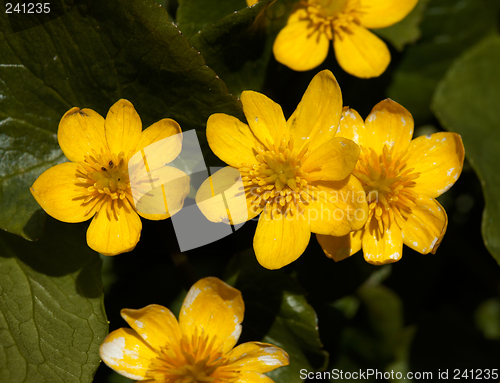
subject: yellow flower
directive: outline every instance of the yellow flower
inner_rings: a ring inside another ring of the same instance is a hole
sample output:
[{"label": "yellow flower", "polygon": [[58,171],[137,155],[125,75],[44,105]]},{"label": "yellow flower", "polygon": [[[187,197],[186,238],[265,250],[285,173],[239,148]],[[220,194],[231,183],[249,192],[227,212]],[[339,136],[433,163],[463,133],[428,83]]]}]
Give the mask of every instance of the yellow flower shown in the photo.
[{"label": "yellow flower", "polygon": [[363,78],[377,77],[384,72],[390,61],[390,53],[385,43],[367,29],[387,27],[396,23],[404,18],[414,7],[419,0],[301,0],[290,16],[286,26],[278,35],[275,41],[273,49],[276,60],[296,71],[303,71],[312,69],[318,66],[326,59],[329,49],[329,42],[333,39],[333,45],[338,63],[345,71],[355,76]]},{"label": "yellow flower", "polygon": [[240,291],[213,277],[201,279],[191,287],[184,301],[177,321],[174,315],[165,307],[158,305],[150,305],[140,310],[122,309],[121,315],[133,329],[121,328],[109,334],[101,346],[100,353],[102,360],[112,369],[129,378],[145,382],[180,383],[273,383],[272,379],[262,374],[289,364],[289,358],[286,352],[280,348],[269,344],[257,342],[248,342],[233,348],[239,339],[244,312],[244,304]]},{"label": "yellow flower", "polygon": [[337,261],[344,259],[362,249],[367,262],[378,265],[395,262],[401,258],[403,243],[422,254],[435,253],[446,231],[447,225],[447,217],[445,209],[434,199],[449,189],[455,182],[461,173],[464,159],[464,149],[460,135],[453,133],[437,133],[412,139],[413,131],[413,118],[407,110],[389,98],[376,105],[364,123],[356,110],[345,108],[338,135],[352,139],[360,145],[361,151],[359,161],[353,174],[361,181],[366,192],[369,205],[368,219],[364,228],[339,238],[319,235],[317,237],[327,256]]},{"label": "yellow flower", "polygon": [[[164,163],[172,161],[181,151],[181,130],[179,125],[171,119],[163,119],[142,132],[142,124],[139,116],[130,102],[122,99],[115,103],[110,109],[105,119],[91,109],[72,108],[62,117],[58,130],[58,142],[65,156],[71,161],[57,165],[45,171],[31,187],[31,193],[43,209],[51,216],[61,221],[71,223],[82,222],[94,217],[87,231],[87,242],[91,248],[105,255],[113,255],[133,250],[139,240],[142,224],[138,214],[149,219],[165,219],[182,207],[184,199],[189,191],[188,177],[184,173],[172,168],[164,167],[174,173],[181,173],[176,189],[170,191],[169,206],[169,210],[159,214],[146,214],[136,210],[132,193],[129,172],[129,161],[133,155],[155,142],[175,135],[176,144],[162,155]],[[143,171],[142,176],[147,178],[147,172]]]},{"label": "yellow flower", "polygon": [[260,0],[246,0],[247,5],[248,7],[252,6],[258,2]]},{"label": "yellow flower", "polygon": [[[261,265],[269,269],[281,268],[297,259],[305,250],[309,242],[311,232],[340,236],[361,228],[366,220],[367,208],[365,194],[359,181],[351,175],[359,155],[359,147],[349,139],[335,137],[342,111],[342,96],[337,82],[331,71],[322,71],[313,78],[294,114],[286,121],[280,106],[262,94],[251,91],[244,91],[241,96],[243,110],[249,125],[244,124],[236,118],[225,114],[213,114],[207,122],[207,140],[213,152],[222,160],[240,172],[245,187],[240,194],[236,191],[229,199],[246,197],[242,205],[248,207],[244,215],[230,210],[231,224],[238,224],[256,216],[261,212],[253,244],[257,259]],[[220,210],[212,209],[203,205],[203,201],[214,195],[212,182],[224,169],[202,184],[195,200],[209,221],[220,222]]]}]

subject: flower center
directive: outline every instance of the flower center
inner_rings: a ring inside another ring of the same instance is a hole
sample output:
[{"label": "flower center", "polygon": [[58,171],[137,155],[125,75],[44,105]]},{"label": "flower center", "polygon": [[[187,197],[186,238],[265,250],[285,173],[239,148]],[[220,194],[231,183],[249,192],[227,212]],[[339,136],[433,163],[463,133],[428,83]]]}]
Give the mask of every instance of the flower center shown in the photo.
[{"label": "flower center", "polygon": [[230,366],[230,359],[226,358],[222,351],[214,348],[216,337],[213,337],[210,341],[203,331],[200,336],[196,330],[191,339],[183,335],[179,343],[170,345],[172,346],[162,348],[157,358],[152,362],[148,368],[148,378],[164,383],[233,383],[239,378],[239,372]]},{"label": "flower center", "polygon": [[340,39],[349,28],[352,23],[360,24],[359,17],[363,12],[362,8],[358,0],[301,0],[301,5],[307,10],[307,18],[311,24],[311,35],[318,31],[325,34],[331,41],[336,34]]},{"label": "flower center", "polygon": [[89,205],[89,209],[85,213],[85,215],[89,214],[96,205],[98,211],[103,203],[107,203],[107,208],[109,215],[113,210],[116,215],[118,210],[114,208],[115,204],[121,201],[131,209],[133,205],[130,203],[132,197],[128,172],[128,159],[122,151],[118,155],[103,151],[99,154],[94,150],[92,150],[93,155],[86,155],[83,162],[79,162],[78,173],[77,186],[82,186],[86,189],[82,195],[84,198],[83,203]]},{"label": "flower center", "polygon": [[389,147],[385,144],[381,155],[377,155],[373,149],[369,149],[361,146],[361,153],[355,170],[353,173],[361,182],[366,193],[369,210],[368,220],[366,225],[368,226],[373,216],[378,222],[379,231],[383,233],[389,226],[389,222],[395,222],[401,227],[400,223],[404,222],[411,213],[413,207],[418,196],[412,189],[415,184],[414,180],[419,177],[419,173],[413,172],[413,168],[406,169],[407,161],[409,157],[409,153],[394,154],[394,147]]},{"label": "flower center", "polygon": [[311,194],[316,188],[308,184],[307,178],[308,174],[301,170],[302,163],[308,155],[307,145],[298,153],[293,152],[293,141],[282,140],[279,144],[273,144],[267,142],[267,147],[255,147],[256,157],[259,164],[240,164],[238,168],[241,174],[248,200],[250,200],[255,211],[265,208],[266,212],[273,215],[278,214],[293,214],[302,212],[311,199]]},{"label": "flower center", "polygon": [[344,10],[346,3],[347,5],[347,0],[317,0],[315,1],[321,10],[322,14],[326,17],[334,17]]}]

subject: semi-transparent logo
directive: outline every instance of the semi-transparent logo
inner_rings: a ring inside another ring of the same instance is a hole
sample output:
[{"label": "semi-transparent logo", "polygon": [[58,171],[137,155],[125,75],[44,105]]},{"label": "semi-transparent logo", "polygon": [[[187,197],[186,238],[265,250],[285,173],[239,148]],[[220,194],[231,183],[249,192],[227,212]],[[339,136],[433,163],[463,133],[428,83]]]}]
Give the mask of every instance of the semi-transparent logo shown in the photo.
[{"label": "semi-transparent logo", "polygon": [[206,166],[195,130],[191,130],[155,142],[134,155],[129,162],[129,177],[136,210],[152,219],[170,214],[180,249],[185,251],[209,244],[227,236],[240,228],[248,219],[247,206],[242,179],[238,170],[230,167],[223,168]]}]

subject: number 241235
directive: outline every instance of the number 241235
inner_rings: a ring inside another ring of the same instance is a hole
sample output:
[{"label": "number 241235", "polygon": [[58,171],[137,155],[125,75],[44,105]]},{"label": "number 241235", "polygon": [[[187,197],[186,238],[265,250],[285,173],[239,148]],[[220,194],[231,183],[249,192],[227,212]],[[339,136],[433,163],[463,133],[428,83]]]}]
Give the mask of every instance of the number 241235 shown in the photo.
[{"label": "number 241235", "polygon": [[6,13],[14,13],[33,14],[50,13],[50,3],[26,3],[20,4],[6,3]]}]

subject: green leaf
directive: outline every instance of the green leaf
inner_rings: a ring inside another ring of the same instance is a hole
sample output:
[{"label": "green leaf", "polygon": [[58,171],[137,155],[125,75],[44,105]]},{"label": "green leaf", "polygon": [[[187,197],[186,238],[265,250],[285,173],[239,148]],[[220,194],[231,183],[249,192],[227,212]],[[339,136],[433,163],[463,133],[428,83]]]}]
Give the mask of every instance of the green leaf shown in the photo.
[{"label": "green leaf", "polygon": [[171,21],[164,9],[150,0],[113,0],[105,1],[81,0],[76,7],[71,1],[60,2],[61,16],[48,21],[41,15],[34,14],[27,18],[16,19],[15,27],[17,32],[12,31],[12,21],[4,12],[0,16],[0,227],[33,240],[41,234],[40,217],[31,218],[38,208],[28,189],[44,170],[64,160],[56,141],[57,126],[62,115],[73,106],[87,107],[105,115],[112,104],[122,97],[130,100],[138,111],[145,127],[165,117],[170,117],[179,122],[183,130],[196,129],[203,132],[207,118],[213,113],[221,112],[244,118],[239,100],[228,93],[227,87],[206,64],[202,56],[194,50]]},{"label": "green leaf", "polygon": [[[367,365],[378,366],[384,366],[395,358],[395,351],[399,341],[403,324],[402,305],[400,298],[392,291],[384,286],[380,285],[373,286],[369,284],[365,284],[358,289],[356,296],[360,303],[356,316],[356,326],[351,325],[343,333],[341,344],[341,348],[348,354],[355,359],[363,360]],[[378,350],[375,355],[370,351],[374,349]]]},{"label": "green leaf", "polygon": [[[416,328],[415,326],[410,326],[403,329],[399,332],[398,342],[395,348],[395,353],[396,357],[392,363],[386,367],[385,371],[389,372],[393,371],[401,373],[401,379],[397,379],[397,375],[391,375],[389,381],[393,382],[404,383],[409,383],[413,380],[406,377],[410,376],[414,376],[416,374],[408,375],[409,372],[417,372],[415,371],[411,371],[410,362],[410,354],[411,346],[415,336]],[[391,378],[394,376],[396,378]]]},{"label": "green leaf", "polygon": [[[394,370],[394,375],[399,372],[404,376],[409,370],[409,352],[415,329],[411,327],[404,327],[403,304],[398,295],[388,288],[380,284],[380,279],[384,279],[386,275],[391,269],[384,265],[385,271],[377,275],[373,274],[363,285],[358,288],[355,295],[343,298],[329,306],[339,309],[343,312],[341,302],[348,298],[357,301],[355,316],[346,315],[347,320],[336,322],[339,327],[339,339],[336,343],[338,348],[335,362],[328,370],[336,369],[351,373],[369,369],[375,369],[381,372]],[[377,381],[373,375],[368,377],[368,381]],[[353,381],[364,381],[361,378]]]},{"label": "green leaf", "polygon": [[421,35],[421,31],[419,27],[422,20],[425,8],[429,0],[419,0],[419,1],[413,10],[401,21],[391,26],[384,28],[371,30],[379,36],[387,40],[400,51],[408,44],[415,42]]},{"label": "green leaf", "polygon": [[500,299],[496,298],[491,298],[481,303],[477,309],[475,313],[475,319],[477,328],[481,330],[483,334],[486,339],[496,340],[500,340]]},{"label": "green leaf", "polygon": [[498,190],[500,186],[500,175],[498,171],[498,164],[500,160],[500,132],[498,128],[500,120],[500,110],[497,105],[500,98],[500,74],[498,70],[498,64],[500,60],[500,35],[494,35],[479,43],[468,51],[454,63],[437,89],[433,99],[432,106],[437,117],[444,127],[461,134],[469,162],[476,172],[481,182],[485,199],[485,207],[482,223],[482,234],[485,245],[496,260],[500,265],[500,202],[498,198]]},{"label": "green leaf", "polygon": [[[262,0],[250,8],[244,7],[240,9],[237,1],[233,0],[232,7],[223,7],[217,11],[216,16],[210,16],[211,23],[206,23],[207,18],[204,14],[211,15],[215,12],[212,4],[202,0],[183,0],[179,10],[183,14],[182,9],[190,9],[190,18],[186,21],[196,20],[196,31],[187,32],[191,44],[200,51],[210,67],[214,69],[221,78],[227,85],[231,93],[238,96],[245,90],[262,91],[268,74],[268,66],[273,55],[272,50],[275,38],[281,29],[285,26],[289,16],[298,0]],[[180,28],[185,33],[183,27],[181,22]]]},{"label": "green leaf", "polygon": [[296,282],[282,270],[272,271],[265,269],[258,264],[253,251],[247,251],[236,256],[228,266],[225,280],[242,292],[245,305],[245,319],[243,323],[242,342],[259,340],[276,345],[284,349],[290,355],[290,365],[276,369],[268,374],[275,382],[284,382],[288,383],[301,382],[300,375],[300,369],[306,369],[310,371],[324,369],[328,359],[328,355],[322,348],[317,326],[317,318],[314,309],[308,304],[303,292]]},{"label": "green leaf", "polygon": [[272,53],[272,43],[274,39],[269,37],[266,32],[266,21],[265,13],[269,7],[270,1],[262,1],[251,7],[231,14],[214,24],[193,35],[189,40],[191,44],[203,54],[209,66],[215,70],[228,86],[230,92],[238,96],[246,89],[260,90],[263,86],[267,65]]},{"label": "green leaf", "polygon": [[30,123],[14,117],[6,117],[2,116],[0,124],[0,227],[29,239],[35,239],[40,237],[45,216],[29,191],[29,187],[42,172],[48,168],[66,160],[59,148],[55,134],[49,131],[38,128]]},{"label": "green leaf", "polygon": [[103,298],[100,274],[101,262],[99,256],[88,248],[85,242],[84,226],[64,224],[49,218],[44,238],[37,242],[28,242],[12,234],[0,232],[0,329],[0,350],[0,382],[56,383],[91,382],[100,360],[98,349],[106,334],[108,326],[102,302]]},{"label": "green leaf", "polygon": [[430,106],[431,99],[438,82],[444,75],[453,62],[461,53],[497,28],[497,14],[500,7],[500,2],[493,0],[430,0],[424,14],[424,18],[421,24],[422,38],[413,46],[407,48],[403,59],[394,75],[393,81],[388,90],[388,95],[410,111],[419,124],[432,117]]},{"label": "green leaf", "polygon": [[219,0],[215,3],[204,0],[179,0],[179,6],[176,15],[176,21],[179,28],[185,36],[189,38],[208,26],[217,22],[226,16],[243,9],[247,7],[246,0]]},{"label": "green leaf", "polygon": [[400,298],[391,290],[382,285],[373,286],[368,284],[365,284],[359,288],[357,294],[360,300],[362,314],[367,320],[369,332],[380,344],[378,348],[378,354],[375,358],[385,358],[392,359],[394,350],[400,336],[399,331],[402,329],[404,321],[403,316],[403,306]]}]

